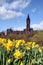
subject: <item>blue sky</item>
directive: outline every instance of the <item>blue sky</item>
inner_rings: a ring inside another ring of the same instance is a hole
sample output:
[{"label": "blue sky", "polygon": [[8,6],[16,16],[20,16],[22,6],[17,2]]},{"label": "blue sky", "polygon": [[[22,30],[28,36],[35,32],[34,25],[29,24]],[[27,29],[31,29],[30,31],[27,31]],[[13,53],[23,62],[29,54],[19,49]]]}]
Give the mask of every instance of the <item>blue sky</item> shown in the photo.
[{"label": "blue sky", "polygon": [[24,30],[22,29],[26,28],[26,19],[28,14],[29,14],[31,22],[31,26],[34,30],[38,29],[39,30],[43,30],[43,0],[1,0],[0,3],[0,32],[3,31],[4,31],[9,28],[11,28],[15,30]]}]

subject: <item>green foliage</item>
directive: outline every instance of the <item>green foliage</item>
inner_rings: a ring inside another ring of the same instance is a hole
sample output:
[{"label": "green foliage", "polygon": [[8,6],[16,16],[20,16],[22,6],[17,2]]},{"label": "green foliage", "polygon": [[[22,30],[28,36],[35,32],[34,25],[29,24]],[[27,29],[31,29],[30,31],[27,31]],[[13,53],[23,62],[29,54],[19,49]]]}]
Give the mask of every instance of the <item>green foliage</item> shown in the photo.
[{"label": "green foliage", "polygon": [[[23,62],[23,65],[43,65],[43,52],[40,53],[38,50],[38,48],[33,48],[35,49],[31,48],[29,49],[31,50],[27,50],[26,51],[25,46],[20,47],[19,50],[22,50],[20,51],[24,52],[24,57],[20,59],[17,59],[13,58],[12,53],[13,55],[14,50],[13,52],[14,48],[12,51],[6,52],[5,48],[3,47],[4,46],[0,47],[0,65],[15,65],[20,65],[20,62]],[[9,64],[8,61],[9,58],[12,59],[11,63]]]},{"label": "green foliage", "polygon": [[38,30],[36,34],[34,34],[33,38],[32,36],[30,40],[32,41],[39,42],[43,42],[43,32],[39,31]]}]

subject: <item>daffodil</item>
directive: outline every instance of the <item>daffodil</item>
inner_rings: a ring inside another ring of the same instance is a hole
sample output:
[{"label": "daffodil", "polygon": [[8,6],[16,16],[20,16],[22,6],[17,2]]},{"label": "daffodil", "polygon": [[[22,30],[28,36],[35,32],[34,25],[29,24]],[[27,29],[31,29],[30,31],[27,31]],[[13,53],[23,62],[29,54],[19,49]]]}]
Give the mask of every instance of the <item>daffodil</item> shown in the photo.
[{"label": "daffodil", "polygon": [[34,48],[36,44],[36,42],[33,42],[32,44],[32,48]]},{"label": "daffodil", "polygon": [[11,59],[8,59],[8,63],[10,64],[11,63]]},{"label": "daffodil", "polygon": [[42,50],[39,46],[38,50],[41,54]]},{"label": "daffodil", "polygon": [[6,50],[11,50],[13,48],[13,44],[12,43],[8,43],[6,47],[8,49]]},{"label": "daffodil", "polygon": [[31,45],[32,47],[32,42],[27,42],[25,46],[27,50],[30,50]]},{"label": "daffodil", "polygon": [[23,53],[18,50],[16,50],[14,54],[13,53],[14,58],[19,59],[23,57],[25,55]]},{"label": "daffodil", "polygon": [[12,41],[9,39],[8,38],[8,43],[6,43],[6,46],[5,44],[7,51],[8,51],[12,49],[14,45]]},{"label": "daffodil", "polygon": [[20,64],[20,65],[24,65],[22,61]]},{"label": "daffodil", "polygon": [[39,44],[36,44],[35,47],[38,48],[39,46]]},{"label": "daffodil", "polygon": [[6,41],[6,39],[2,38],[0,38],[0,46],[2,44],[3,45]]},{"label": "daffodil", "polygon": [[19,46],[23,45],[25,42],[24,40],[16,40],[16,46],[14,47],[19,48]]}]

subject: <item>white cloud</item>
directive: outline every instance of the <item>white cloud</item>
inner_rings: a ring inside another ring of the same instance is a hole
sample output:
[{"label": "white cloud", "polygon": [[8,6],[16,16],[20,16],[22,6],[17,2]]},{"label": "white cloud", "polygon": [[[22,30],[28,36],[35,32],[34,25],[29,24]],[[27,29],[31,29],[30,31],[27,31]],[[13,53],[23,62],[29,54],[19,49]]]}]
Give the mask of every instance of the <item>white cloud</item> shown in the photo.
[{"label": "white cloud", "polygon": [[0,5],[3,5],[6,1],[7,0],[0,0]]},{"label": "white cloud", "polygon": [[31,2],[31,0],[17,0],[15,1],[11,2],[13,3],[4,3],[4,5],[3,6],[8,9],[18,9],[18,10],[26,8]]},{"label": "white cloud", "polygon": [[32,11],[32,13],[35,13],[37,9],[35,8],[33,8]]},{"label": "white cloud", "polygon": [[[43,20],[38,24],[32,24],[31,27],[32,28],[35,30],[43,30]],[[14,30],[20,30],[20,31],[24,29],[26,29],[26,27],[21,27],[17,28],[14,28]]]},{"label": "white cloud", "polygon": [[[43,20],[38,24],[32,24],[31,27],[32,28],[35,30],[43,30]],[[17,27],[19,28],[14,28],[14,30],[20,30],[20,31],[24,29],[26,29],[26,27]]]},{"label": "white cloud", "polygon": [[30,4],[31,0],[26,0],[28,1],[24,0],[25,1],[21,0],[17,0],[17,1],[12,2],[9,7],[9,8],[13,9],[12,8],[16,9],[15,8],[19,9],[18,8],[22,9],[25,8]]},{"label": "white cloud", "polygon": [[23,13],[10,10],[5,9],[5,7],[0,7],[0,18],[5,19],[15,18],[16,17],[23,16]]},{"label": "white cloud", "polygon": [[[23,16],[24,15],[21,11],[20,13],[20,8],[22,10],[28,6],[31,2],[31,0],[14,0],[14,1],[10,3],[6,2],[6,0],[1,0],[0,3],[1,7],[0,5],[0,18],[4,19],[8,19],[13,18],[19,16]],[[11,10],[14,9],[14,11]],[[16,12],[15,10],[16,8]]]},{"label": "white cloud", "polygon": [[35,30],[43,30],[43,19],[39,24],[34,24],[30,26]]}]

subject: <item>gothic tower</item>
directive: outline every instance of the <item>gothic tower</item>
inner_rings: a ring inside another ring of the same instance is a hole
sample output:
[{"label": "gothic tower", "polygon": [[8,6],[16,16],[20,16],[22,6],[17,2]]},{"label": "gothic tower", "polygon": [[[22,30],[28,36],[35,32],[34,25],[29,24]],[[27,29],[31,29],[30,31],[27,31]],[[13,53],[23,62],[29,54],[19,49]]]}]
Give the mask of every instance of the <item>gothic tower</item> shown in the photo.
[{"label": "gothic tower", "polygon": [[26,20],[26,30],[29,30],[30,28],[30,21],[29,14]]}]

